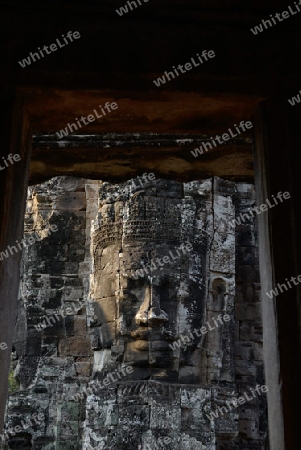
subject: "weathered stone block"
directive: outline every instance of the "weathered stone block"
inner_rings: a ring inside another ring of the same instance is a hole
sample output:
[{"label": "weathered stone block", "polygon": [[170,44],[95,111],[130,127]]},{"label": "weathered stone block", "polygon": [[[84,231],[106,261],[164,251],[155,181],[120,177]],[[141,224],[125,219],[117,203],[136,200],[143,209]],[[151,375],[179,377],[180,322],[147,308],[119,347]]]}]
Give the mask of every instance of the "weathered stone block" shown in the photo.
[{"label": "weathered stone block", "polygon": [[91,182],[86,182],[85,185],[86,198],[87,200],[92,199],[98,199],[99,193],[99,189],[102,183],[101,181],[97,180],[95,180],[95,184]]},{"label": "weathered stone block", "polygon": [[259,321],[261,318],[261,303],[257,303],[253,302],[254,303],[243,303],[237,304],[235,308],[237,321],[238,320],[243,321]]},{"label": "weathered stone block", "polygon": [[82,361],[78,362],[78,360],[75,364],[75,368],[78,376],[89,377],[91,374],[91,370],[92,366],[91,362],[87,361]]},{"label": "weathered stone block", "polygon": [[68,356],[90,356],[92,353],[90,342],[87,338],[85,339],[84,340],[82,336],[79,337],[76,336],[67,338],[63,339],[60,339],[59,344],[59,351],[61,355]]},{"label": "weathered stone block", "polygon": [[147,429],[150,425],[150,407],[145,405],[134,404],[136,405],[123,406],[119,405],[119,421],[118,421],[121,426],[133,427],[137,427]]},{"label": "weathered stone block", "polygon": [[236,303],[243,303],[260,302],[260,284],[253,282],[254,283],[250,283],[242,282],[244,283],[239,283],[237,284],[236,295]]},{"label": "weathered stone block", "polygon": [[181,425],[181,409],[174,407],[170,407],[167,405],[161,406],[156,406],[152,405],[150,413],[150,429],[180,429]]},{"label": "weathered stone block", "polygon": [[236,256],[237,264],[242,265],[257,265],[258,263],[258,251],[257,247],[253,247],[247,246],[249,247],[237,247],[236,252]]},{"label": "weathered stone block", "polygon": [[245,341],[259,342],[263,342],[263,336],[262,323],[260,322],[255,323],[253,322],[248,323],[244,322],[241,326],[240,335],[240,340]]},{"label": "weathered stone block", "polygon": [[86,322],[86,317],[84,316],[67,316],[69,317],[65,317],[65,322],[66,332],[67,336],[74,336],[72,335],[81,336],[85,336],[87,331]]},{"label": "weathered stone block", "polygon": [[237,360],[236,363],[236,372],[238,375],[247,376],[255,376],[256,370],[255,366],[250,364],[250,362],[246,361]]},{"label": "weathered stone block", "polygon": [[254,349],[256,344],[251,343],[247,342],[240,343],[238,342],[235,347],[235,352],[236,358],[246,361],[249,361],[254,360]]},{"label": "weathered stone block", "polygon": [[116,319],[117,315],[117,306],[115,297],[111,297],[109,298],[102,299],[98,299],[94,302],[93,303],[93,307],[96,318],[96,325],[99,325],[105,322],[112,322]]},{"label": "weathered stone block", "polygon": [[80,211],[85,210],[86,206],[86,197],[84,192],[74,192],[70,193],[65,191],[64,196],[58,197],[56,197],[53,201],[53,208],[57,210],[58,211],[62,210],[63,211]]},{"label": "weathered stone block", "polygon": [[251,282],[258,282],[259,280],[259,266],[249,265],[240,265],[242,266],[237,266],[237,280],[238,282],[242,281],[247,280]]},{"label": "weathered stone block", "polygon": [[254,420],[240,420],[239,427],[240,434],[241,434],[244,439],[252,440],[256,440],[259,439],[258,425],[256,421]]}]

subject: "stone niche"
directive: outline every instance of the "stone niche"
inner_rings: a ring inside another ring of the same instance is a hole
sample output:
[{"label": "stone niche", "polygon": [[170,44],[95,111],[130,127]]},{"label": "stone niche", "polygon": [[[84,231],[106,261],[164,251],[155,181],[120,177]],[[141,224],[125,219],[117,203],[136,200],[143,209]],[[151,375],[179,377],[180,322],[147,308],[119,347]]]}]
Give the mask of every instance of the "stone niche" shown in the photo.
[{"label": "stone niche", "polygon": [[[266,396],[259,395],[239,406],[233,406],[239,397],[264,384],[262,353],[262,329],[259,296],[260,284],[258,270],[256,220],[252,218],[237,225],[235,219],[255,203],[253,184],[231,182],[217,177],[185,183],[152,178],[137,179],[118,184],[67,177],[56,177],[42,184],[29,188],[25,224],[25,239],[36,233],[42,238],[23,250],[19,310],[12,357],[12,368],[20,387],[9,396],[3,449],[89,450],[94,449],[138,450],[157,449],[197,450],[268,449]],[[27,424],[33,413],[44,414],[44,419],[37,423]],[[56,225],[58,231],[48,234],[49,225]],[[14,434],[13,427],[22,424],[22,431]]]}]

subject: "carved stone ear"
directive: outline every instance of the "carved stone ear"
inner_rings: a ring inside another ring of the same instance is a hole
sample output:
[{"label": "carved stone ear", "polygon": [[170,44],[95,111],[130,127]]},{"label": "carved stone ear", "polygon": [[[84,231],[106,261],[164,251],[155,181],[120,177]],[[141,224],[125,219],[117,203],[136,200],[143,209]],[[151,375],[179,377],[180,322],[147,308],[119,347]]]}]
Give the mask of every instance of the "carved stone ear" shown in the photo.
[{"label": "carved stone ear", "polygon": [[215,311],[223,311],[225,306],[225,303],[224,296],[226,293],[226,283],[224,279],[220,278],[215,278],[212,283],[213,302],[213,306]]}]

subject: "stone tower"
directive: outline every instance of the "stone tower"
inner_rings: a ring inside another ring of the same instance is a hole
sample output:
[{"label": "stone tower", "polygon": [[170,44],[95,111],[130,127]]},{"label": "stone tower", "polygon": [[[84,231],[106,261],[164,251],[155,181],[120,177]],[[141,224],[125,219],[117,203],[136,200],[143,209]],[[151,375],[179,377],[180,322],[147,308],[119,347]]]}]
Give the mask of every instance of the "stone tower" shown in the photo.
[{"label": "stone tower", "polygon": [[[28,236],[38,232],[42,238],[27,248],[23,255],[19,315],[15,336],[13,364],[21,388],[10,396],[7,414],[7,432],[4,448],[84,450],[93,449],[140,450],[153,449],[202,450],[267,448],[266,406],[264,392],[250,397],[256,386],[264,385],[261,349],[262,344],[261,319],[258,298],[257,242],[255,218],[237,227],[235,217],[254,203],[254,187],[249,184],[232,182],[216,178],[186,183],[157,179],[153,176],[128,181],[118,185],[98,181],[58,177],[29,189],[25,231]],[[24,427],[17,433],[10,432],[20,420],[20,408],[29,419],[35,411],[45,416],[41,421]],[[58,231],[49,235],[45,231],[51,224],[56,224]],[[244,406],[237,400],[247,393],[249,397]]]}]

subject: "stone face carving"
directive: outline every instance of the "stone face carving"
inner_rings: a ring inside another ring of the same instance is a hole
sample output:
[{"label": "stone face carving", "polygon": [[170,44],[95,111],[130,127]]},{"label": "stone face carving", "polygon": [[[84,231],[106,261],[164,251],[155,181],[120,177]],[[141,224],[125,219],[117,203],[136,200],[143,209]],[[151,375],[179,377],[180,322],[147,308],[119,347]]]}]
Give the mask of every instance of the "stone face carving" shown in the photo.
[{"label": "stone face carving", "polygon": [[[189,233],[185,219],[189,212],[200,208],[202,200],[192,201],[187,212],[184,206],[182,186],[179,182],[165,182],[163,187],[161,179],[152,183],[151,192],[139,192],[121,201],[100,205],[92,242],[94,259],[91,296],[95,310],[94,335],[98,334],[97,350],[110,349],[106,362],[108,368],[123,362],[134,367],[133,377],[140,379],[161,379],[165,381],[177,381],[197,383],[200,381],[200,351],[196,342],[183,352],[174,352],[170,346],[183,334],[188,334],[202,326],[204,317],[207,273],[207,237],[191,223]],[[189,376],[181,376],[182,370],[191,365],[191,372]],[[109,199],[114,198],[110,192]]]}]

